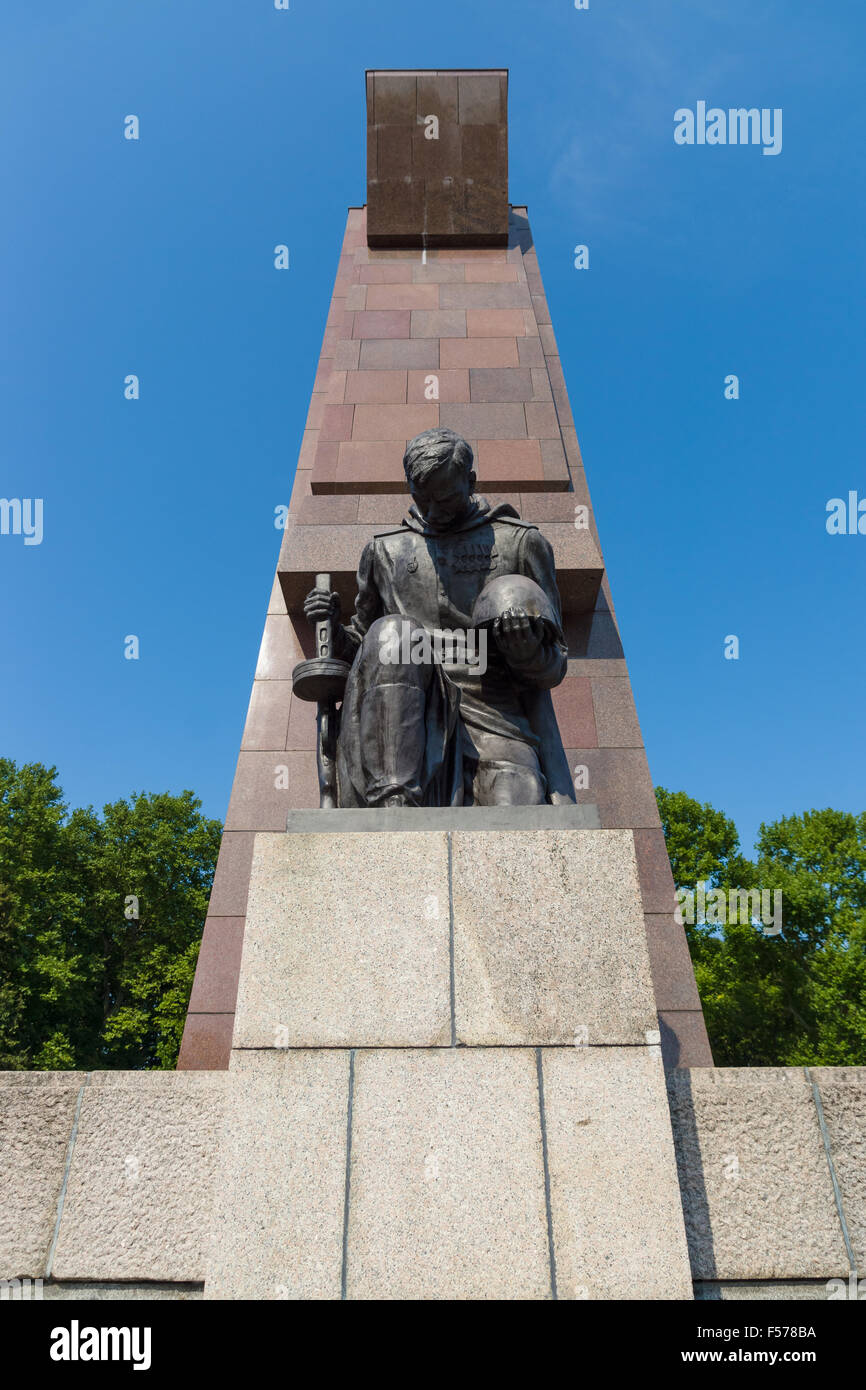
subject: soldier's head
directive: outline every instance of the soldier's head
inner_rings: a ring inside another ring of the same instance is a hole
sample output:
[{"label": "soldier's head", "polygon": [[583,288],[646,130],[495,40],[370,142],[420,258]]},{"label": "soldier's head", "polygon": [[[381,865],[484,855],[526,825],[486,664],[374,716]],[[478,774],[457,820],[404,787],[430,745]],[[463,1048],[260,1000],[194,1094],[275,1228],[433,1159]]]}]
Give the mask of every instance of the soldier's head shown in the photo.
[{"label": "soldier's head", "polygon": [[442,427],[425,431],[410,441],[404,455],[403,463],[409,490],[418,509],[432,529],[446,529],[469,509],[476,481],[473,452],[468,442],[453,430]]}]

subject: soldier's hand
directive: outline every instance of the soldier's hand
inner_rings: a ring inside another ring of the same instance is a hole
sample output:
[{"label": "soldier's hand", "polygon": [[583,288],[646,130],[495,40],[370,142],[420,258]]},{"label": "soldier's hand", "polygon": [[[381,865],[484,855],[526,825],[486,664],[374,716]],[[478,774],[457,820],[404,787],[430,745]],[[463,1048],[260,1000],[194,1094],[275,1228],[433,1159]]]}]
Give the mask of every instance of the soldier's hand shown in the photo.
[{"label": "soldier's hand", "polygon": [[530,660],[537,652],[542,644],[543,630],[541,620],[529,616],[523,608],[508,608],[493,624],[493,633],[495,641],[507,660],[522,662]]},{"label": "soldier's hand", "polygon": [[335,623],[339,620],[341,609],[339,594],[335,591],[329,591],[315,587],[307,596],[304,602],[303,609],[306,618],[312,623],[329,618]]}]

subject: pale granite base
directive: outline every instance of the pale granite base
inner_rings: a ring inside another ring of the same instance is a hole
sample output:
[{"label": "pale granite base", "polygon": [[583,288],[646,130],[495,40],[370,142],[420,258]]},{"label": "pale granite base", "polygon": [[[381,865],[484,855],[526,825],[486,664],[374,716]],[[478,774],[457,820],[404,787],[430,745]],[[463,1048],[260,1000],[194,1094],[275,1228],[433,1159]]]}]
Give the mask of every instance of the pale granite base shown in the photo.
[{"label": "pale granite base", "polygon": [[233,1059],[232,1116],[223,1136],[206,1298],[340,1298],[371,1300],[501,1300],[691,1298],[691,1283],[660,1059],[651,1048],[611,1049],[460,1048],[261,1051],[237,1051]]},{"label": "pale granite base", "polygon": [[646,1045],[659,1031],[632,832],[553,826],[542,830],[468,829],[264,833],[256,835],[233,1044],[237,1048],[594,1045]]}]

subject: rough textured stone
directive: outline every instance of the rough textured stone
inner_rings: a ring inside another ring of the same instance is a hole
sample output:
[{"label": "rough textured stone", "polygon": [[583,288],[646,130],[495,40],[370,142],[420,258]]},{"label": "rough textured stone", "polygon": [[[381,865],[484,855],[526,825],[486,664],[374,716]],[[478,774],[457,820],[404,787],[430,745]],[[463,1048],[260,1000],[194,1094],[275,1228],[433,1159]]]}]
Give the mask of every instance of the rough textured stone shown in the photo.
[{"label": "rough textured stone", "polygon": [[828,1301],[828,1281],[814,1281],[788,1281],[780,1282],[766,1281],[725,1283],[720,1281],[707,1281],[697,1282],[694,1287],[695,1301],[779,1301],[783,1302],[811,1300]]},{"label": "rough textured stone", "polygon": [[550,1179],[550,1201],[559,1298],[620,1299],[691,1299],[691,1279],[661,1059],[654,1048],[606,1048],[542,1049],[543,1090]]},{"label": "rough textured stone", "polygon": [[148,1283],[133,1284],[127,1283],[113,1284],[109,1282],[61,1283],[52,1281],[44,1285],[43,1294],[44,1301],[127,1301],[132,1300],[155,1301],[200,1301],[203,1296],[202,1287],[192,1282],[160,1285]]},{"label": "rough textured stone", "polygon": [[450,1037],[448,881],[446,835],[435,831],[426,835],[404,832],[357,835],[262,834],[256,838],[235,1029],[234,1047],[422,1045],[448,1044]]},{"label": "rough textured stone", "polygon": [[544,1299],[551,1296],[540,1116],[534,1051],[521,1049],[430,1049],[418,1051],[377,1051],[356,1053],[347,1252],[347,1294],[352,1299]]},{"label": "rough textured stone", "polygon": [[844,1214],[857,1267],[862,1277],[866,1277],[866,1068],[862,1067],[810,1068],[811,1080],[817,1084],[831,1147],[831,1154],[840,1190]]},{"label": "rough textured stone", "polygon": [[212,1234],[204,1294],[208,1299],[333,1299],[340,1298],[345,1181],[349,1072],[349,1053],[324,1050],[234,1053],[230,1070],[226,1120],[222,1135],[212,1223]]},{"label": "rough textured stone", "polygon": [[55,1279],[196,1281],[204,1277],[205,1248],[218,1129],[225,1086],[225,1073],[109,1072],[91,1074],[84,1091],[52,1272]]},{"label": "rough textured stone", "polygon": [[71,1132],[80,1090],[85,1078],[83,1073],[12,1072],[0,1074],[0,1172],[3,1176],[3,1194],[0,1203],[0,1279],[39,1278],[46,1274],[46,1264],[53,1236]]},{"label": "rough textured stone", "polygon": [[708,1280],[803,1278],[828,1278],[847,1274],[848,1263],[811,1087],[801,1069],[767,1068],[708,1068],[675,1071],[668,1078],[673,1127],[693,1277]]},{"label": "rough textured stone", "polygon": [[499,833],[463,832],[453,834],[453,889],[455,1002],[458,1041],[468,1045],[574,1043],[576,1036],[591,1044],[646,1043],[646,1032],[657,1026],[632,836],[627,832],[592,830],[544,830]]}]

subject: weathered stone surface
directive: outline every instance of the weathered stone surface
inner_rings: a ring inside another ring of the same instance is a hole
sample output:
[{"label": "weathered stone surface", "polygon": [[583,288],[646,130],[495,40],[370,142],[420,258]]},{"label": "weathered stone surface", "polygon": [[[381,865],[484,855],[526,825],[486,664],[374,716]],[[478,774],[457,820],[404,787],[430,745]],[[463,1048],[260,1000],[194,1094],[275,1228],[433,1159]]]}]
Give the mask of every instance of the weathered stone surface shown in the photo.
[{"label": "weathered stone surface", "polygon": [[779,1301],[783,1302],[813,1300],[828,1301],[828,1281],[820,1281],[748,1282],[729,1283],[709,1281],[695,1284],[694,1296],[697,1301]]},{"label": "weathered stone surface", "polygon": [[205,1286],[208,1299],[333,1299],[340,1298],[350,1058],[347,1051],[234,1052],[231,1065],[225,1125],[222,1134],[212,1222],[213,1234]]},{"label": "weathered stone surface", "polygon": [[447,841],[444,832],[372,834],[260,834],[256,838],[234,1037],[234,1047],[433,1045],[450,1042],[449,926]]},{"label": "weathered stone surface", "polygon": [[817,1084],[830,1141],[832,1158],[840,1190],[843,1209],[857,1268],[866,1277],[866,1067],[835,1067],[830,1068],[810,1068],[810,1077]]},{"label": "weathered stone surface", "polygon": [[203,1296],[202,1288],[191,1283],[154,1285],[149,1283],[133,1284],[128,1283],[114,1284],[108,1282],[66,1283],[45,1283],[42,1294],[45,1301],[127,1301],[132,1300],[155,1301],[200,1301]]},{"label": "weathered stone surface", "polygon": [[670,1073],[668,1080],[675,1142],[693,1277],[704,1280],[807,1278],[828,1278],[847,1274],[848,1263],[811,1087],[801,1069],[769,1068],[690,1069]]},{"label": "weathered stone surface", "polygon": [[559,1298],[622,1299],[691,1299],[692,1287],[661,1060],[654,1048],[580,1048],[542,1050],[543,1091],[550,1179],[550,1201]]},{"label": "weathered stone surface", "polygon": [[91,1074],[85,1086],[52,1272],[55,1279],[197,1281],[202,1279],[218,1128],[225,1085],[224,1072],[115,1072]]},{"label": "weathered stone surface", "polygon": [[535,1054],[531,1049],[419,1050],[356,1053],[347,1255],[347,1294],[352,1299],[545,1299],[551,1296],[542,1148]]},{"label": "weathered stone surface", "polygon": [[84,1073],[15,1072],[0,1074],[0,1172],[2,1176],[2,1199],[0,1203],[0,1279],[37,1278],[46,1274],[46,1264],[53,1237],[68,1148],[79,1093],[85,1078]]},{"label": "weathered stone surface", "polygon": [[646,1031],[658,1029],[632,837],[628,831],[578,830],[541,830],[492,833],[462,831],[453,835],[454,970],[457,1039],[467,1045],[511,1044],[646,1043]]}]

